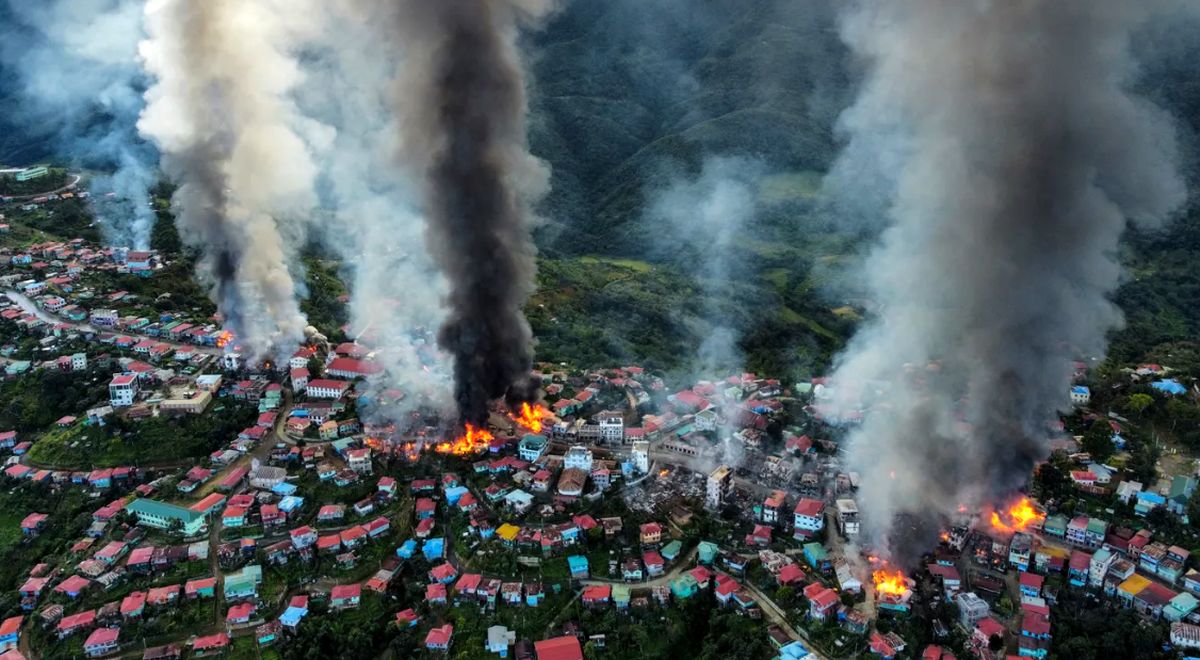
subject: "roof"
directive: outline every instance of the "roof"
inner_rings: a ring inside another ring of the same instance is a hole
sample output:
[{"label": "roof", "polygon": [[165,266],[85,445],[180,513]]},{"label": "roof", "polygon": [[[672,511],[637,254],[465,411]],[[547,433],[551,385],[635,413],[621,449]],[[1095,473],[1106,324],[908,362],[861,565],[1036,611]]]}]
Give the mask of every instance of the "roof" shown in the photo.
[{"label": "roof", "polygon": [[564,635],[564,636],[538,641],[534,643],[536,660],[583,660],[583,653],[578,638],[573,635]]},{"label": "roof", "polygon": [[986,637],[990,638],[994,636],[1003,636],[1004,631],[1004,627],[993,618],[989,616],[979,620],[976,624],[976,628]]},{"label": "roof", "polygon": [[802,515],[810,517],[818,517],[823,509],[823,504],[821,501],[809,498],[803,498],[798,501],[794,510],[794,514],[798,515]]},{"label": "roof", "polygon": [[126,510],[136,514],[141,513],[148,515],[166,518],[178,518],[186,524],[204,518],[202,513],[167,503],[145,498],[137,498],[125,506]]},{"label": "roof", "polygon": [[453,625],[449,624],[444,625],[430,630],[425,639],[426,646],[447,646],[452,638],[454,629]]},{"label": "roof", "polygon": [[113,627],[109,628],[98,628],[89,635],[84,643],[85,648],[87,647],[112,644],[118,639],[120,631],[120,627]]}]

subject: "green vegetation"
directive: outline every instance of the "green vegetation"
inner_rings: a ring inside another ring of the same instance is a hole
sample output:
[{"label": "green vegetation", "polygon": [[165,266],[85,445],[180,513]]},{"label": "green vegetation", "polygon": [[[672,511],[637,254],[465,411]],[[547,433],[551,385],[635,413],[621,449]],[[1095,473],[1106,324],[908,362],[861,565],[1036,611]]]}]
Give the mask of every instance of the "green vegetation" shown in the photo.
[{"label": "green vegetation", "polygon": [[133,311],[148,314],[165,311],[189,310],[195,315],[204,317],[212,315],[217,309],[205,290],[196,281],[193,260],[181,256],[176,258],[167,266],[154,272],[152,278],[125,273],[90,271],[82,278],[81,283],[96,287],[102,291],[126,291],[138,297],[139,308]]},{"label": "green vegetation", "polygon": [[102,374],[93,374],[93,382],[79,375],[50,370],[44,370],[28,373],[18,378],[0,383],[0,430],[15,429],[23,434],[46,429],[64,415],[77,415],[107,399],[107,378]]},{"label": "green vegetation", "polygon": [[71,199],[54,202],[32,211],[15,214],[10,220],[26,225],[29,229],[45,234],[40,240],[82,238],[89,241],[99,242],[101,237],[99,226],[86,202],[78,199]]},{"label": "green vegetation", "polygon": [[35,442],[29,453],[29,459],[33,463],[65,468],[109,467],[123,465],[149,465],[205,456],[230,441],[243,429],[253,423],[256,411],[247,406],[227,405],[222,414],[174,417],[161,416],[133,422],[115,416],[105,427],[78,424],[68,429],[55,429]]},{"label": "green vegetation", "polygon": [[18,181],[15,175],[0,175],[0,195],[9,196],[25,196],[36,195],[56,190],[66,185],[68,178],[67,170],[60,168],[51,168],[46,175],[25,181]]},{"label": "green vegetation", "polygon": [[[43,484],[26,483],[0,492],[0,510],[6,513],[0,521],[0,530],[4,537],[0,545],[0,616],[11,616],[19,613],[19,597],[16,590],[32,566],[51,557],[63,555],[67,547],[78,538],[91,522],[91,513],[99,505],[80,488],[55,489]],[[32,512],[47,513],[50,517],[42,532],[32,539],[24,539],[19,529],[19,521]],[[12,526],[17,527],[14,534],[10,527],[10,518]]]},{"label": "green vegetation", "polygon": [[348,312],[342,298],[347,292],[347,288],[338,275],[339,262],[321,259],[314,255],[306,255],[303,259],[307,297],[301,300],[301,309],[307,317],[310,324],[314,326],[331,341],[338,341],[344,336],[340,328],[348,321]]}]

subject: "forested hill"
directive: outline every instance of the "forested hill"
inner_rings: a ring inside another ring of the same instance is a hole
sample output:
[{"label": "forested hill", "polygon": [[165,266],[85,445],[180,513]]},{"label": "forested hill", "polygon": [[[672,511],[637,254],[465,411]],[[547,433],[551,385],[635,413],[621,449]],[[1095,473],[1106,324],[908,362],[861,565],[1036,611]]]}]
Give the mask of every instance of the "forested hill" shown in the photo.
[{"label": "forested hill", "polygon": [[644,252],[639,233],[629,226],[641,216],[646,198],[680,172],[695,171],[705,157],[741,155],[762,159],[770,169],[782,172],[823,171],[837,152],[831,127],[848,99],[847,59],[835,29],[830,3],[777,0],[736,1],[730,0],[606,0],[573,3],[546,27],[529,38],[534,82],[531,136],[533,151],[553,164],[553,191],[544,211],[551,224],[541,235],[543,246],[565,253],[607,253],[628,256]]}]

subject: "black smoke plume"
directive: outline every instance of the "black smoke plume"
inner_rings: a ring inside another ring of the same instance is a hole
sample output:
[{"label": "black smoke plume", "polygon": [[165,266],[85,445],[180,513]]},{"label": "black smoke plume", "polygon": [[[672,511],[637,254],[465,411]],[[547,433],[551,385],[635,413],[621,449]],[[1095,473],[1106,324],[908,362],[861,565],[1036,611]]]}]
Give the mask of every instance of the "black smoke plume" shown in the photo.
[{"label": "black smoke plume", "polygon": [[428,246],[448,282],[448,316],[438,335],[439,345],[453,356],[456,398],[461,421],[480,424],[486,421],[489,401],[504,396],[511,405],[534,399],[537,387],[529,381],[533,355],[532,332],[522,310],[534,288],[535,248],[530,234],[531,214],[529,205],[545,191],[547,176],[544,167],[527,152],[525,127],[526,105],[525,82],[516,46],[518,24],[541,16],[551,9],[551,2],[464,0],[451,2],[401,1],[396,23],[405,35],[406,59],[398,96],[404,126],[403,153],[405,164],[415,169],[422,180]]}]

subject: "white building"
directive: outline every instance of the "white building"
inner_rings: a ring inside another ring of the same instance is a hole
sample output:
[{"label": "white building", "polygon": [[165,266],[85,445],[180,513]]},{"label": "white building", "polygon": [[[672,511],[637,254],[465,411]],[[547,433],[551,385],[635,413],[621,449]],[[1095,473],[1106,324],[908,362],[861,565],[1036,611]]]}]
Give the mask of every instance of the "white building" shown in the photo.
[{"label": "white building", "polygon": [[316,379],[308,382],[305,391],[306,395],[310,398],[321,399],[339,399],[349,390],[351,383],[347,381],[343,381],[327,379]]},{"label": "white building", "polygon": [[1098,587],[1102,586],[1110,566],[1115,561],[1115,555],[1107,548],[1101,548],[1092,555],[1089,566],[1089,586]]},{"label": "white building", "polygon": [[71,355],[71,367],[72,371],[83,371],[87,369],[87,357],[85,353],[76,353]]},{"label": "white building", "polygon": [[1179,648],[1200,648],[1200,626],[1192,624],[1180,622],[1171,623],[1170,632],[1170,643]]},{"label": "white building", "polygon": [[825,517],[823,502],[809,498],[802,498],[797,502],[794,512],[794,532],[796,536],[803,537],[811,536],[823,529]]},{"label": "white building", "polygon": [[728,466],[723,465],[716,468],[709,476],[706,485],[706,493],[705,506],[710,510],[720,510],[732,479],[732,469]]},{"label": "white building", "polygon": [[839,530],[843,536],[850,537],[859,535],[859,513],[856,502],[850,499],[838,499],[836,502]]},{"label": "white building", "polygon": [[987,602],[972,592],[964,592],[957,595],[955,599],[959,612],[960,622],[967,630],[972,630],[977,622],[987,617],[990,611]]},{"label": "white building", "polygon": [[592,468],[593,458],[592,452],[584,446],[573,446],[565,453],[563,465],[564,469],[578,469],[590,474]]},{"label": "white building", "polygon": [[100,327],[114,327],[117,323],[119,317],[117,311],[112,309],[96,309],[91,312],[90,321],[93,326]]},{"label": "white building", "polygon": [[605,411],[596,416],[597,418],[601,440],[606,443],[613,444],[620,444],[624,438],[624,418],[619,412]]},{"label": "white building", "polygon": [[114,376],[110,382],[110,403],[113,408],[127,407],[132,406],[136,397],[138,390],[138,380],[136,374],[130,373],[122,373]]},{"label": "white building", "polygon": [[635,470],[642,474],[649,473],[649,442],[643,441],[633,442],[631,456]]},{"label": "white building", "polygon": [[710,408],[699,412],[695,414],[693,420],[694,428],[699,431],[713,431],[717,429],[718,416],[715,410]]},{"label": "white building", "polygon": [[1070,387],[1070,399],[1073,405],[1087,405],[1090,401],[1090,391],[1088,387],[1080,385]]},{"label": "white building", "polygon": [[241,365],[241,354],[234,352],[227,352],[222,355],[222,366],[225,371],[237,371]]}]

